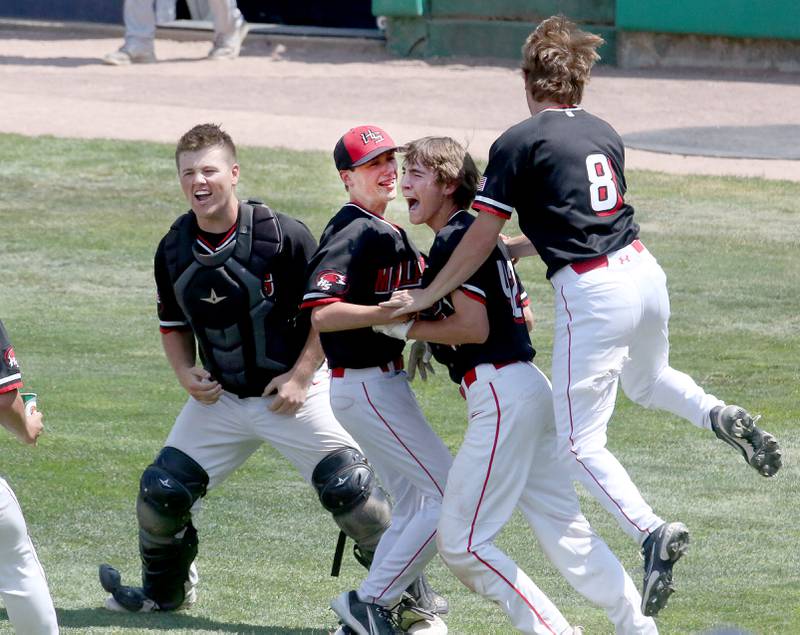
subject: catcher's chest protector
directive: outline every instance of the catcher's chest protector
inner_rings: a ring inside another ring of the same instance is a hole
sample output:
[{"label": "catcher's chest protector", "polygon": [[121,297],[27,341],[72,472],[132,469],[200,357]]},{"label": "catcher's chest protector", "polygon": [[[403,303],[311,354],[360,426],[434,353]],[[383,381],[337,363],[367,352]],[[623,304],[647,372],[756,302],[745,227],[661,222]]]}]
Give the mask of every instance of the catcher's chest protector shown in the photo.
[{"label": "catcher's chest protector", "polygon": [[240,204],[238,226],[234,240],[214,254],[202,253],[197,247],[194,222],[191,214],[182,215],[173,225],[165,242],[167,266],[177,300],[192,328],[199,344],[204,362],[224,386],[234,389],[247,385],[248,370],[256,368],[279,372],[287,371],[285,364],[269,359],[266,353],[266,323],[274,303],[263,294],[262,277],[270,260],[280,252],[282,240],[281,228],[275,215],[268,207],[244,202]]}]

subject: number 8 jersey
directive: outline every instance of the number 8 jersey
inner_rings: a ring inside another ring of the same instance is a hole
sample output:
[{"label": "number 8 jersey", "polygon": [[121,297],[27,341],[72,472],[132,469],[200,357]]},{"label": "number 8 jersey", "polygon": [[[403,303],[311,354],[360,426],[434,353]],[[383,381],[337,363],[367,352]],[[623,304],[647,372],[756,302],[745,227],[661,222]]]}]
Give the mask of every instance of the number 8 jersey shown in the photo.
[{"label": "number 8 jersey", "polygon": [[638,237],[638,226],[633,220],[634,209],[623,201],[626,188],[624,173],[624,144],[611,125],[575,106],[546,109],[507,130],[491,147],[488,165],[480,182],[473,208],[510,219],[513,208],[517,210],[521,230],[531,241],[547,266],[548,279],[558,270],[568,264],[598,257],[625,247]]}]

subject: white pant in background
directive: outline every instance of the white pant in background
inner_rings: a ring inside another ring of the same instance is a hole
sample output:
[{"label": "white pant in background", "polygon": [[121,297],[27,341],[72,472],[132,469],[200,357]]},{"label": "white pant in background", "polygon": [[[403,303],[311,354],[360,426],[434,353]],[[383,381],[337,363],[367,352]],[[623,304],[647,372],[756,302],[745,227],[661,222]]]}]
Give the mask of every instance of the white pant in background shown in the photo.
[{"label": "white pant in background", "polygon": [[[157,15],[159,24],[169,18],[175,19],[175,0],[124,0],[123,17],[125,28],[125,49],[138,53],[153,51],[156,31]],[[236,28],[243,18],[237,6],[236,0],[207,0],[211,14],[214,28],[215,38],[227,39],[235,34]]]},{"label": "white pant in background", "polygon": [[357,590],[361,600],[391,606],[400,600],[405,589],[422,573],[425,566],[436,553],[436,529],[441,509],[441,502],[452,457],[444,444],[427,423],[409,386],[405,372],[376,368],[346,369],[341,377],[331,379],[331,406],[336,417],[362,448],[366,457],[374,467],[393,502],[391,527],[382,535],[367,577]]},{"label": "white pant in background", "polygon": [[53,635],[59,632],[56,615],[44,573],[29,535],[21,509],[13,491],[5,480],[0,477],[0,592],[11,623],[18,635]]},{"label": "white pant in background", "polygon": [[518,506],[532,528],[545,554],[572,586],[591,602],[603,608],[619,634],[657,634],[654,621],[640,613],[641,597],[635,585],[608,547],[593,531],[580,510],[578,499],[565,463],[557,457],[550,382],[532,363],[517,362],[500,368],[484,363],[475,368],[475,381],[468,386],[462,382],[469,415],[469,426],[448,478],[437,539],[440,554],[451,570],[467,587],[497,603],[507,613],[514,627],[522,633],[562,634],[570,625],[551,601],[512,559],[492,543]]},{"label": "white pant in background", "polygon": [[639,240],[608,256],[608,264],[580,274],[570,265],[560,269],[551,279],[555,292],[555,327],[552,369],[554,390],[553,397],[560,453],[569,457],[572,474],[616,519],[625,532],[640,544],[663,522],[645,501],[624,468],[607,448],[607,427],[614,409],[619,379],[628,398],[645,407],[667,410],[702,428],[710,429],[710,409],[724,403],[705,392],[687,375],[669,367],[668,321],[670,312],[665,273]]}]

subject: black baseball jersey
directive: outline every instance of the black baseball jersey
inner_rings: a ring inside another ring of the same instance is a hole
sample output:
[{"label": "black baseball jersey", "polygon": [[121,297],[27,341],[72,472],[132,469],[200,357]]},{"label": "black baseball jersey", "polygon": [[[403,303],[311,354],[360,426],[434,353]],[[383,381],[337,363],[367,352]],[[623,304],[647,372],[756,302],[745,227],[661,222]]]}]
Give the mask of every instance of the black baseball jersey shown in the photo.
[{"label": "black baseball jersey", "polygon": [[[473,300],[480,302],[485,306],[490,326],[488,339],[483,344],[466,344],[455,346],[431,343],[431,350],[436,360],[447,366],[451,379],[459,384],[465,373],[479,364],[532,360],[535,354],[523,315],[523,309],[530,301],[503,245],[500,242],[483,264],[459,289]],[[452,215],[446,226],[438,232],[431,248],[423,279],[423,286],[429,285],[446,263],[475,218],[466,211],[461,210]],[[449,296],[439,301],[434,307],[421,315],[421,319],[443,319],[454,312]]]},{"label": "black baseball jersey", "polygon": [[[241,397],[260,396],[271,379],[292,367],[306,342],[310,327],[309,316],[300,313],[299,306],[305,284],[305,271],[317,243],[306,226],[300,221],[262,206],[253,206],[252,239],[252,245],[247,262],[241,262],[235,257],[203,267],[196,261],[207,257],[212,262],[217,254],[222,255],[240,240],[242,207],[240,205],[240,220],[225,234],[216,235],[203,232],[198,228],[195,215],[190,211],[178,220],[170,231],[189,238],[191,245],[170,247],[170,232],[160,242],[155,257],[155,277],[158,295],[158,314],[161,332],[192,329],[198,344],[202,364],[225,389]],[[268,221],[276,224],[272,229],[279,239],[276,244],[259,240],[259,226]],[[182,289],[180,276],[191,267],[195,268],[191,279]],[[171,252],[185,252],[184,259]],[[182,296],[175,294],[181,288]]]},{"label": "black baseball jersey", "polygon": [[545,110],[512,127],[497,139],[491,147],[488,165],[480,182],[478,194],[473,205],[475,209],[510,218],[512,209],[518,210],[520,229],[531,241],[547,266],[547,278],[567,264],[590,259],[621,249],[637,238],[639,228],[633,219],[634,209],[625,203],[624,146],[620,137],[609,124],[578,107],[564,107]]},{"label": "black baseball jersey", "polygon": [[[422,257],[403,229],[353,203],[347,203],[331,220],[323,232],[318,250],[311,261],[302,308],[308,308],[340,301],[361,305],[375,305],[389,298],[394,290],[420,286],[424,265]],[[322,345],[331,367],[364,368],[386,364],[400,356],[404,347],[404,341],[374,332],[371,328],[320,333]]]},{"label": "black baseball jersey", "polygon": [[16,358],[14,350],[3,324],[0,320],[0,393],[5,393],[22,387],[22,378],[20,368]]}]

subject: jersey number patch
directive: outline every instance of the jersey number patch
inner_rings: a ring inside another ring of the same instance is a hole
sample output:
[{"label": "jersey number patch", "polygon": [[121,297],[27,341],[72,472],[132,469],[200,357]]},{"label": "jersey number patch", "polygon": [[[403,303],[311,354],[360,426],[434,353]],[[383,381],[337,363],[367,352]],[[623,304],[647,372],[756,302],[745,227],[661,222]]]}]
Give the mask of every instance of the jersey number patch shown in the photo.
[{"label": "jersey number patch", "polygon": [[523,306],[520,287],[511,262],[507,260],[503,261],[498,260],[497,265],[502,288],[510,304],[514,321],[518,323],[523,323],[524,319]]},{"label": "jersey number patch", "polygon": [[591,208],[600,216],[610,216],[617,212],[622,205],[623,200],[618,188],[616,176],[606,155],[599,153],[594,153],[586,156],[586,164],[588,179],[590,183],[589,191]]}]

